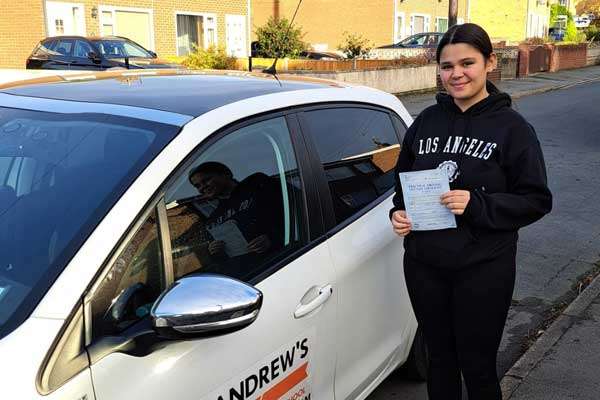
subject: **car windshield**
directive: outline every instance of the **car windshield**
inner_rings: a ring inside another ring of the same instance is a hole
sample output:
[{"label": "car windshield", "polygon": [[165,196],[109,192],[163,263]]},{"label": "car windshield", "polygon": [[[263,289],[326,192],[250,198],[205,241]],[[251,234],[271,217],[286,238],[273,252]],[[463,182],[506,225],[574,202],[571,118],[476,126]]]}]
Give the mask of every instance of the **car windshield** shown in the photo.
[{"label": "car windshield", "polygon": [[126,57],[139,58],[152,58],[153,56],[147,50],[131,41],[123,40],[106,39],[102,40],[95,40],[93,42],[99,50],[101,54],[107,58],[122,58]]},{"label": "car windshield", "polygon": [[156,155],[179,132],[179,127],[136,119],[102,114],[61,114],[0,107],[0,338],[8,334],[26,319],[63,269],[96,226],[133,181]]},{"label": "car windshield", "polygon": [[416,36],[411,36],[399,42],[398,44],[403,46],[420,45],[424,45],[427,35],[414,35]]}]

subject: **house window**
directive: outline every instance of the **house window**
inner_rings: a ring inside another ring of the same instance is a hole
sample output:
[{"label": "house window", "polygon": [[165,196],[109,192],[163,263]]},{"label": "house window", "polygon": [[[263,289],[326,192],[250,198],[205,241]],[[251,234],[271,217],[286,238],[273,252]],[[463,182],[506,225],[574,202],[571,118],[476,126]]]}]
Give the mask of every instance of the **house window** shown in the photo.
[{"label": "house window", "polygon": [[403,31],[404,33],[404,15],[402,14],[397,14],[396,17],[395,42],[397,42],[401,40],[404,36]]},{"label": "house window", "polygon": [[56,34],[60,34],[58,35],[64,34],[64,21],[61,19],[56,19],[55,22],[55,28]]},{"label": "house window", "polygon": [[101,20],[102,22],[101,32],[101,36],[110,36],[114,35],[113,20],[113,15],[112,11],[103,11]]},{"label": "house window", "polygon": [[411,35],[420,34],[418,33],[428,32],[430,29],[430,16],[423,14],[411,14],[411,20],[410,27]]},{"label": "house window", "polygon": [[206,26],[206,42],[207,46],[212,46],[216,44],[216,27],[215,18],[213,17],[207,17],[206,20],[207,21]]},{"label": "house window", "polygon": [[436,32],[446,32],[448,29],[448,18],[438,17],[436,19],[436,28],[435,26]]},{"label": "house window", "polygon": [[214,16],[177,14],[176,18],[177,28],[177,54],[181,56],[193,52],[196,47],[201,48],[206,48],[216,44],[216,25]]}]

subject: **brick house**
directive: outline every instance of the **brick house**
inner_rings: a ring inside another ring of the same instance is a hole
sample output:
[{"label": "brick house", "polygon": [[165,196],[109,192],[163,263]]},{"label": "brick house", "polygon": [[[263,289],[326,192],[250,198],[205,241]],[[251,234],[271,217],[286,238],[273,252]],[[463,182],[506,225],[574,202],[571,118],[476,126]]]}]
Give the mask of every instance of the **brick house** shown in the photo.
[{"label": "brick house", "polygon": [[549,0],[518,0],[504,1],[501,3],[488,0],[470,0],[469,8],[468,12],[470,21],[479,24],[484,27],[489,34],[493,41],[502,41],[519,42],[532,37],[545,37],[548,33],[550,14],[550,4],[553,2]]},{"label": "brick house", "polygon": [[[444,32],[448,26],[448,0],[314,0],[309,2],[303,2],[296,18],[296,24],[301,27],[305,33],[304,40],[316,50],[335,50],[342,42],[345,31],[362,34],[376,46],[388,44],[417,33],[432,31]],[[490,35],[493,41],[519,42],[531,37],[542,37],[547,35],[549,25],[550,3],[566,0],[458,0],[458,23],[473,22],[483,26]],[[252,38],[256,27],[264,24],[270,16],[291,18],[299,0],[252,0]]]},{"label": "brick house", "polygon": [[45,37],[59,35],[116,35],[128,37],[163,57],[187,54],[194,44],[204,48],[212,44],[225,47],[230,54],[241,57],[246,56],[249,45],[249,35],[250,0],[75,0],[71,1],[37,0],[23,0],[13,1],[1,0],[0,5],[0,68],[23,68],[27,57],[36,44]]},{"label": "brick house", "polygon": [[[448,0],[347,0],[343,1],[327,0],[315,0],[308,2],[303,2],[294,23],[302,27],[305,41],[315,49],[322,51],[334,51],[343,42],[344,32],[359,33],[370,40],[376,46],[389,44],[416,33],[447,29]],[[252,0],[252,36],[257,27],[263,25],[270,16],[291,18],[298,3],[298,0]],[[466,0],[459,0],[459,21],[466,21]]]}]

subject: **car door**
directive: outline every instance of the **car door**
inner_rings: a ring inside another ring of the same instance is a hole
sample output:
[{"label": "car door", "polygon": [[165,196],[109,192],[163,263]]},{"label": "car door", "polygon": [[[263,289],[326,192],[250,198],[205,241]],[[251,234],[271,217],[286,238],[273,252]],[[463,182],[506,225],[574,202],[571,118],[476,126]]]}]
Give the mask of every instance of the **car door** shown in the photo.
[{"label": "car door", "polygon": [[[88,325],[87,338],[96,400],[143,399],[214,400],[223,399],[332,398],[335,363],[335,319],[336,307],[335,276],[320,222],[319,212],[302,142],[296,140],[295,119],[280,115],[247,122],[219,133],[193,153],[165,185],[115,253],[85,299]],[[197,273],[226,275],[254,285],[264,294],[263,304],[256,322],[233,333],[181,341],[158,340],[151,334],[139,334],[148,323],[149,306],[170,282]],[[114,312],[124,293],[140,293],[129,313]]]},{"label": "car door", "polygon": [[59,39],[53,47],[50,52],[48,58],[48,62],[45,63],[44,68],[47,69],[52,69],[61,70],[70,69],[70,62],[72,57],[72,53],[74,45],[74,40],[70,39]]},{"label": "car door", "polygon": [[75,43],[73,52],[72,57],[70,61],[70,69],[77,70],[89,70],[96,71],[102,69],[101,61],[99,57],[95,60],[94,60],[89,57],[90,53],[96,53],[92,46],[88,42],[84,40],[76,40]]},{"label": "car door", "polygon": [[[403,251],[401,241],[392,231],[388,217],[394,185],[394,168],[400,149],[400,140],[388,111],[363,106],[342,105],[326,108],[311,108],[302,113],[303,126],[318,157],[315,161],[321,168],[322,178],[320,186],[328,220],[328,241],[337,275],[337,289],[339,297],[337,324],[337,357],[335,387],[336,398],[352,400],[371,388],[397,363],[397,355],[406,351],[409,339],[404,331],[412,315],[403,275],[402,264]],[[403,124],[399,128],[403,135]]]}]

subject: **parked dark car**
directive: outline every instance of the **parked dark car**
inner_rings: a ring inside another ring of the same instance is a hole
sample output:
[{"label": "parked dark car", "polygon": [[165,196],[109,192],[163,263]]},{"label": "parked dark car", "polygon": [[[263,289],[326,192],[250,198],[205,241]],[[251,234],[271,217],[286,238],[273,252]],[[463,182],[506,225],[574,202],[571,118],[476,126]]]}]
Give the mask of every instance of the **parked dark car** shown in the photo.
[{"label": "parked dark car", "polygon": [[158,58],[155,52],[146,49],[128,38],[114,36],[104,37],[60,36],[43,39],[33,50],[26,62],[26,69],[80,70],[104,70],[117,67],[134,69],[147,68],[172,68],[176,66]]},{"label": "parked dark car", "polygon": [[310,59],[315,60],[331,61],[344,60],[345,57],[336,53],[332,52],[320,51],[307,50],[303,51],[299,54],[300,58]]},{"label": "parked dark car", "polygon": [[440,40],[444,33],[440,32],[424,32],[426,33],[421,33],[410,36],[394,44],[378,47],[381,48],[436,48]]}]

